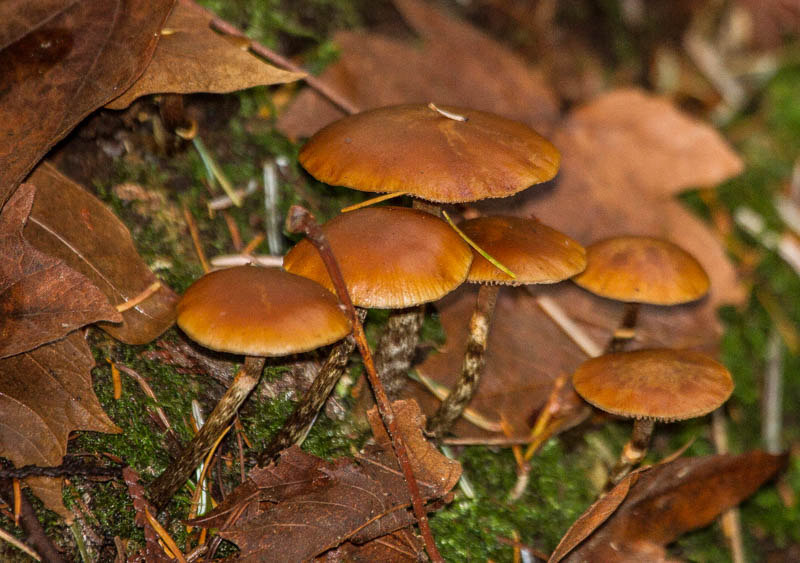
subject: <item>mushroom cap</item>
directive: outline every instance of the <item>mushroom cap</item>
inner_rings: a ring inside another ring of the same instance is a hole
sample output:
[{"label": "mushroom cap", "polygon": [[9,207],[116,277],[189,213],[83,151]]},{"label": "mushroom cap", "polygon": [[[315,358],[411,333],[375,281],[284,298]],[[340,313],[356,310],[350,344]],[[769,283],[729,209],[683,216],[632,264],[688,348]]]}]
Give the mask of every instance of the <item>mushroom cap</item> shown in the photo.
[{"label": "mushroom cap", "polygon": [[326,126],[315,134],[299,152],[299,161],[311,175],[323,182],[369,192],[408,192],[415,197],[442,203],[464,202],[510,196],[532,185],[552,179],[558,170],[561,154],[551,143],[526,125],[488,113],[458,107],[442,106],[444,110],[464,116],[466,121],[454,120],[423,104],[384,107],[346,117]]},{"label": "mushroom cap", "polygon": [[608,354],[584,362],[573,375],[573,387],[587,402],[604,411],[631,418],[647,418],[665,421],[680,420],[702,416],[716,409],[726,401],[733,389],[732,377],[723,365],[697,352],[686,350],[662,349],[649,349]]},{"label": "mushroom cap", "polygon": [[690,254],[675,244],[661,239],[641,236],[623,236],[603,240],[587,247],[587,268],[573,279],[574,283],[599,296],[621,301],[660,305],[672,305],[690,302],[702,298],[709,290],[709,277],[697,260]]},{"label": "mushroom cap", "polygon": [[476,252],[467,280],[478,283],[496,283],[510,285],[556,283],[580,273],[586,266],[585,249],[574,240],[534,219],[506,216],[487,216],[464,221],[460,226],[463,232],[486,252],[512,271],[517,279],[513,279]]},{"label": "mushroom cap", "polygon": [[[448,224],[431,214],[413,209],[387,206],[365,208],[339,215],[321,227],[336,257],[353,303],[357,306],[371,308],[404,308],[439,299],[463,283],[466,278],[472,259],[471,249]],[[302,240],[284,257],[284,268],[292,273],[309,278],[332,290],[333,284],[318,253],[308,240]]]},{"label": "mushroom cap", "polygon": [[350,321],[340,309],[336,297],[317,283],[277,268],[239,266],[206,274],[190,286],[177,306],[177,324],[193,340],[210,349],[251,356],[281,356],[309,351],[341,339],[351,332]]}]

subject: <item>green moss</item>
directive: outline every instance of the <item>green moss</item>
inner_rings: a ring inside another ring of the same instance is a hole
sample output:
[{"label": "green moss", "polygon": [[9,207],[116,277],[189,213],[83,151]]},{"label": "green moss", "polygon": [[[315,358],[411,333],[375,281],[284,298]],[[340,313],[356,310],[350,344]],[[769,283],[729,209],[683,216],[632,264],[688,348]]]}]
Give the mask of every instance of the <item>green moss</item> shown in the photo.
[{"label": "green moss", "polygon": [[525,493],[518,501],[509,501],[506,496],[517,480],[515,459],[509,449],[494,451],[481,447],[467,447],[459,457],[465,474],[475,488],[476,498],[470,499],[458,492],[454,501],[444,510],[431,517],[431,525],[442,555],[449,561],[483,561],[489,558],[500,561],[511,560],[512,549],[497,538],[511,539],[515,531],[520,534],[521,541],[545,552],[552,550],[571,523],[592,501],[592,488],[586,478],[587,460],[585,447],[569,452],[557,441],[550,441],[533,460],[529,484]]}]

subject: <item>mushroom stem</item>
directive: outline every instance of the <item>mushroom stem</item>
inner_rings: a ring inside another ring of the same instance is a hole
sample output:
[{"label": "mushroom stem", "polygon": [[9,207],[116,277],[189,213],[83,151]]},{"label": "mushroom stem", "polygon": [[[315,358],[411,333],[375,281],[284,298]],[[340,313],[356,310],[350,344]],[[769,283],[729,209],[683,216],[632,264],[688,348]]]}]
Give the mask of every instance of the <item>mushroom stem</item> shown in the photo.
[{"label": "mushroom stem", "polygon": [[259,381],[265,362],[264,358],[248,356],[233,381],[200,430],[183,451],[148,488],[150,501],[160,511],[187,480],[220,435],[230,423],[241,405]]},{"label": "mushroom stem", "polygon": [[623,316],[621,324],[614,332],[612,337],[607,346],[606,353],[621,352],[627,343],[635,336],[635,328],[637,323],[640,304],[635,302],[625,302],[623,309]]},{"label": "mushroom stem", "polygon": [[428,213],[437,217],[441,217],[442,213],[442,206],[438,203],[430,202],[414,198],[412,202],[412,208],[420,210]]},{"label": "mushroom stem", "polygon": [[476,306],[470,321],[467,345],[463,362],[461,376],[455,387],[442,403],[437,411],[431,418],[426,429],[429,433],[439,437],[448,431],[453,424],[461,415],[476,391],[485,363],[485,355],[491,319],[494,311],[500,285],[481,285],[477,297]]},{"label": "mushroom stem", "polygon": [[403,436],[399,430],[391,404],[377,374],[373,360],[361,322],[351,300],[340,270],[326,237],[310,212],[301,206],[295,205],[289,209],[286,225],[288,231],[294,233],[303,232],[318,251],[324,263],[338,295],[351,320],[353,328],[353,336],[362,356],[366,373],[376,399],[376,406],[392,443],[394,451],[408,487],[414,515],[417,520],[427,553],[434,562],[444,562],[436,547],[434,539],[428,523],[427,514],[420,494],[419,487],[411,465]]},{"label": "mushroom stem", "polygon": [[[395,400],[405,381],[407,373],[411,365],[419,339],[419,335],[424,319],[424,305],[391,312],[385,329],[381,336],[376,348],[375,361],[377,371],[388,395],[391,400]],[[438,217],[441,217],[441,205],[414,199],[412,203],[412,207]]]},{"label": "mushroom stem", "polygon": [[[327,359],[319,371],[312,384],[277,434],[259,455],[257,461],[260,466],[266,465],[282,451],[298,441],[313,423],[318,413],[331,393],[343,373],[350,355],[355,347],[353,336],[349,336],[333,347]],[[366,314],[366,310],[359,310],[361,321]]]},{"label": "mushroom stem", "polygon": [[653,432],[655,421],[652,419],[636,419],[634,423],[632,435],[630,439],[624,447],[619,460],[611,472],[609,478],[609,486],[614,486],[626,476],[634,466],[640,463],[646,454],[651,436]]},{"label": "mushroom stem", "polygon": [[424,318],[424,305],[394,311],[390,313],[387,324],[378,342],[375,355],[375,366],[389,398],[395,400],[400,392],[406,380],[406,376],[414,357],[419,339],[419,334]]}]

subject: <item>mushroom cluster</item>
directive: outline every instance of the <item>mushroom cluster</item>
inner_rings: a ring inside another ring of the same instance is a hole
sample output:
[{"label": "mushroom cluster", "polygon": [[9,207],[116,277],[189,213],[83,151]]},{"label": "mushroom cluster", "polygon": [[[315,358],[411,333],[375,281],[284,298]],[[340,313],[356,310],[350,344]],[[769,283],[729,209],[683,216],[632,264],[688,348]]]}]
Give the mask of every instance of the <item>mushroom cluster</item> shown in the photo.
[{"label": "mushroom cluster", "polygon": [[[245,356],[244,365],[204,426],[180,458],[150,487],[157,504],[173,494],[223,431],[259,379],[266,358],[301,353],[340,341],[282,429],[262,451],[261,464],[303,437],[336,384],[353,349],[352,330],[371,378],[377,382],[356,307],[392,310],[377,351],[377,370],[393,397],[400,393],[416,350],[425,304],[437,301],[466,281],[480,284],[459,381],[428,422],[428,434],[442,439],[466,408],[478,388],[487,352],[487,339],[500,286],[552,284],[570,280],[597,296],[624,302],[623,321],[608,345],[606,354],[583,363],[571,378],[576,392],[588,403],[611,414],[635,419],[632,435],[610,477],[615,483],[644,458],[655,420],[674,421],[703,415],[721,406],[734,388],[729,372],[715,361],[690,350],[649,349],[625,350],[637,345],[635,328],[640,304],[667,306],[700,300],[709,290],[709,278],[695,259],[673,243],[650,237],[624,236],[601,241],[584,249],[578,242],[532,218],[485,215],[448,226],[439,205],[506,197],[553,178],[559,169],[560,153],[550,142],[525,125],[477,110],[429,104],[386,107],[350,116],[324,127],[300,150],[299,161],[312,176],[325,183],[370,192],[386,192],[413,196],[417,209],[396,206],[366,207],[338,215],[287,252],[282,268],[240,267],[208,274],[189,288],[179,306],[178,324],[189,337],[209,349]],[[407,475],[415,515],[424,536],[428,533],[424,507],[413,491],[414,476]],[[411,471],[400,446],[394,445],[403,473]],[[425,540],[432,559],[438,560],[431,538]],[[388,398],[379,398],[379,409],[387,409]],[[536,346],[536,334],[531,334],[530,346]]]}]

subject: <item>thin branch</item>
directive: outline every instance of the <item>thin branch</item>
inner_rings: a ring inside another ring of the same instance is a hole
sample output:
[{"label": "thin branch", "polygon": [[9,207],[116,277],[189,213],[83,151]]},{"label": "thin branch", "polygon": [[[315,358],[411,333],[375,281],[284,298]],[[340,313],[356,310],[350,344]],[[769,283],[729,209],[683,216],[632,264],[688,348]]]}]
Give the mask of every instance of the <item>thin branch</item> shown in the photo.
[{"label": "thin branch", "polygon": [[[21,502],[19,522],[24,533],[26,542],[32,549],[38,553],[43,560],[49,563],[64,563],[64,559],[46,534],[41,524],[37,518],[34,510],[24,494],[21,497]],[[0,499],[7,504],[11,505],[13,496],[13,488],[10,480],[0,480]]]},{"label": "thin branch", "polygon": [[427,514],[419,490],[419,486],[410,463],[403,435],[399,430],[391,404],[377,374],[373,360],[361,322],[351,300],[340,270],[325,235],[309,211],[302,207],[295,205],[290,208],[287,219],[287,231],[295,233],[303,232],[319,252],[340,299],[350,317],[353,327],[353,336],[362,356],[366,373],[374,394],[378,410],[391,441],[409,490],[414,514],[417,520],[428,554],[435,563],[444,561],[437,549],[428,523]]},{"label": "thin branch", "polygon": [[211,18],[210,27],[223,34],[245,39],[249,42],[249,48],[253,53],[286,70],[307,74],[304,78],[307,84],[347,114],[354,114],[360,111],[358,107],[344,96],[331,87],[288,59],[275,52],[258,42],[250,39],[240,30],[231,24],[219,18],[212,12],[204,10]]}]

